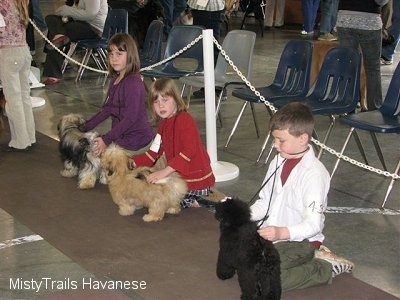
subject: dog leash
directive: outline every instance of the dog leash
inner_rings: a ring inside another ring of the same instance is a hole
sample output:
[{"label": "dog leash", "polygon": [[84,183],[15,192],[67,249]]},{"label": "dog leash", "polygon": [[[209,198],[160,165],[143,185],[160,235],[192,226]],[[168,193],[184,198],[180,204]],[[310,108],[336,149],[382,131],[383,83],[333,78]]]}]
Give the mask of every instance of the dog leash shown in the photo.
[{"label": "dog leash", "polygon": [[[273,176],[273,182],[267,211],[263,218],[255,221],[258,225],[257,224],[257,229],[260,229],[263,223],[267,220],[269,216],[269,212],[272,199],[273,192],[273,188],[275,184],[276,174],[280,167],[286,162],[286,158],[282,160],[282,162],[278,165],[277,165],[274,171],[267,179],[257,191],[254,195],[249,202],[249,206],[250,206],[254,203],[257,196],[260,192],[271,179]],[[277,159],[276,164],[278,164],[278,160]]]}]

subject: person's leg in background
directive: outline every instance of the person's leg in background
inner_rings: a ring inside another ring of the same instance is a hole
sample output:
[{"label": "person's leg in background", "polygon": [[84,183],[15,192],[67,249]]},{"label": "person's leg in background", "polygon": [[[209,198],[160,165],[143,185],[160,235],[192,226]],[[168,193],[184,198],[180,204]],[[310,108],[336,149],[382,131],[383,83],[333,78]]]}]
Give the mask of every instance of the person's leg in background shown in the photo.
[{"label": "person's leg in background", "polygon": [[308,35],[312,35],[314,31],[315,24],[317,13],[319,6],[319,0],[302,0],[302,8],[304,23],[304,29],[301,34]]},{"label": "person's leg in background", "polygon": [[267,1],[265,9],[266,9],[265,24],[266,27],[269,28],[274,26],[274,19],[276,2],[278,1],[279,3],[279,0],[270,0],[268,1]]},{"label": "person's leg in background", "polygon": [[32,1],[33,11],[33,18],[32,18],[41,31],[46,31],[47,29],[47,25],[42,14],[42,12],[40,6],[39,0],[30,0],[31,3]]},{"label": "person's leg in background", "polygon": [[277,27],[282,27],[284,24],[285,6],[285,0],[278,0],[276,4],[275,19],[274,26]]},{"label": "person's leg in background", "polygon": [[318,40],[327,41],[334,41],[338,38],[332,34],[332,32],[336,24],[337,15],[338,9],[338,0],[321,0],[320,5],[321,20],[320,21],[319,35]]},{"label": "person's leg in background", "polygon": [[[392,20],[393,2],[393,0],[389,0],[388,3],[383,6],[381,10],[382,28],[382,42],[384,46],[390,39],[389,30],[389,29],[392,23],[391,20]],[[398,2],[398,0],[394,1],[394,2]]]},{"label": "person's leg in background", "polygon": [[[30,50],[32,56],[33,55],[35,54],[35,45],[34,30],[33,25],[29,23],[27,28],[26,31],[26,40]],[[33,18],[33,5],[31,1],[29,1],[28,8],[29,16],[32,20]]]},{"label": "person's leg in background", "polygon": [[385,45],[382,49],[381,59],[381,63],[385,65],[389,65],[393,63],[393,56],[396,51],[397,46],[398,47],[400,40],[400,0],[395,0],[397,1],[393,1],[393,6],[392,23],[390,28],[389,29],[389,34],[393,37],[393,41],[390,45]]}]

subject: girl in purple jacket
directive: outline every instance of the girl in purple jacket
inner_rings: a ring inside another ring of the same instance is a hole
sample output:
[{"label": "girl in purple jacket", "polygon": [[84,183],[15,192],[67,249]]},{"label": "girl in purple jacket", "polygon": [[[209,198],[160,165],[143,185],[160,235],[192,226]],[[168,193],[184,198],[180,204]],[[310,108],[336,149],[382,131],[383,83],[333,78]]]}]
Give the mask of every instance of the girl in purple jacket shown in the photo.
[{"label": "girl in purple jacket", "polygon": [[95,139],[95,153],[100,156],[109,144],[113,142],[118,145],[127,150],[133,154],[146,151],[154,136],[148,117],[146,106],[146,90],[140,74],[140,63],[138,51],[136,43],[130,35],[125,33],[116,33],[110,40],[108,46],[108,66],[111,79],[106,100],[100,111],[88,120],[82,127],[82,131],[87,131],[91,130],[106,119],[111,118],[111,130]]}]

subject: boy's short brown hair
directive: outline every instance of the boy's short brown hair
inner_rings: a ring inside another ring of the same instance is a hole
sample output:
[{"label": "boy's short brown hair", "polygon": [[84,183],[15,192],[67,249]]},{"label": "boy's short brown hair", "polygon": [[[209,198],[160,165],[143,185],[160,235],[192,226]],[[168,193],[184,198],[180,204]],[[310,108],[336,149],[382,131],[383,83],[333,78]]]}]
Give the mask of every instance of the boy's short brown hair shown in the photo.
[{"label": "boy's short brown hair", "polygon": [[281,108],[271,117],[270,124],[270,131],[279,130],[285,130],[287,129],[290,134],[297,137],[305,133],[309,136],[310,140],[313,133],[315,123],[314,118],[309,107],[301,102],[292,102],[287,104]]}]

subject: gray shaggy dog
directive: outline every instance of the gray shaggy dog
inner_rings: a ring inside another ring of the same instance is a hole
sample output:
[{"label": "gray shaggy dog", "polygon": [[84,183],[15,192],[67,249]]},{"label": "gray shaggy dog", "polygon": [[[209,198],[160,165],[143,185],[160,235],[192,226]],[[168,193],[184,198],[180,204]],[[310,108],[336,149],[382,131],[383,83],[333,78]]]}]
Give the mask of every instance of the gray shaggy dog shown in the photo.
[{"label": "gray shaggy dog", "polygon": [[105,184],[105,179],[101,171],[100,158],[95,155],[92,151],[92,147],[93,139],[99,135],[94,132],[87,132],[85,133],[79,130],[79,126],[85,124],[85,120],[80,114],[69,114],[61,117],[57,127],[60,141],[59,142],[59,151],[65,168],[59,173],[64,177],[73,177],[78,176],[78,187],[81,189],[89,189],[94,187],[98,177],[101,183]]}]

